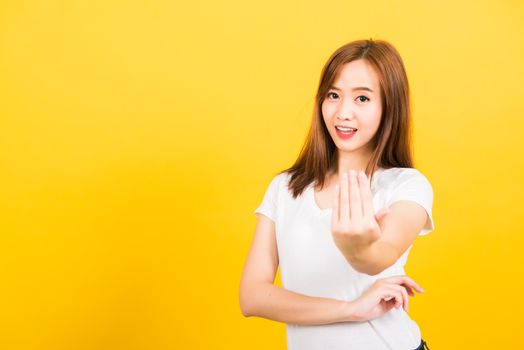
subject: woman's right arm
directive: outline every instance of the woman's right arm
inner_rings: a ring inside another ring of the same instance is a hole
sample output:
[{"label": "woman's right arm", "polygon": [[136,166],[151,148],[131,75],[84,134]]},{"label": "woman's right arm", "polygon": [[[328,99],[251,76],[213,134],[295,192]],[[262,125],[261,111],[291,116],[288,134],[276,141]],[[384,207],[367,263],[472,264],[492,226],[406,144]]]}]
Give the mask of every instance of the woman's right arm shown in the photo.
[{"label": "woman's right arm", "polygon": [[374,284],[357,299],[353,301],[346,301],[328,298],[307,296],[284,289],[274,285],[274,281],[279,263],[278,257],[274,222],[264,215],[258,215],[254,238],[246,260],[240,283],[239,297],[241,313],[245,316],[256,316],[285,323],[303,325],[316,325],[352,321],[363,321],[379,317],[393,308],[404,306],[407,312],[408,300],[408,295],[415,296],[411,288],[421,292],[421,288],[407,276],[394,276],[377,280]]},{"label": "woman's right arm", "polygon": [[241,279],[239,294],[240,308],[244,316],[257,316],[285,323],[306,325],[325,324],[352,320],[352,302],[348,302],[334,299],[308,296],[287,290],[274,285],[274,281],[279,263],[277,249],[274,222],[263,214],[257,214],[258,218],[253,241],[246,260]]}]

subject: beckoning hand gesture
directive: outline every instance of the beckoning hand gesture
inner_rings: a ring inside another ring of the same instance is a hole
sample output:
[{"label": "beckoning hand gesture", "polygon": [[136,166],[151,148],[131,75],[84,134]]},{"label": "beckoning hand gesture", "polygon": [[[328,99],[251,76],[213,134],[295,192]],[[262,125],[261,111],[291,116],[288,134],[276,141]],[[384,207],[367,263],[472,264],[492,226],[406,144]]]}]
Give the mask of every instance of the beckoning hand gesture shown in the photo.
[{"label": "beckoning hand gesture", "polygon": [[337,194],[334,197],[334,204],[333,208],[331,229],[334,241],[337,247],[343,252],[351,252],[360,247],[369,245],[381,236],[381,230],[380,223],[389,210],[386,208],[382,209],[375,216],[373,204],[373,197],[371,191],[371,185],[368,177],[362,171],[357,175],[355,171],[351,169],[349,177],[345,171],[340,177],[339,183],[336,187]]}]

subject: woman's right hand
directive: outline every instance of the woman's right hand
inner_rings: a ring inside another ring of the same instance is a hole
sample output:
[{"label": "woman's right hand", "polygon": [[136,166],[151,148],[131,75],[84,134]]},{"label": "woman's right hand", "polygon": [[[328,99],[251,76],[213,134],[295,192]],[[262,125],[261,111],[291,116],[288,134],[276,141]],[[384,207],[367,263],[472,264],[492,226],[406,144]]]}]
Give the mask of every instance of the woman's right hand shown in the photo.
[{"label": "woman's right hand", "polygon": [[417,283],[407,276],[402,275],[383,278],[377,280],[357,299],[352,302],[351,321],[365,321],[380,317],[394,307],[398,308],[402,307],[408,312],[408,294],[414,296],[413,288],[420,293],[425,292]]}]

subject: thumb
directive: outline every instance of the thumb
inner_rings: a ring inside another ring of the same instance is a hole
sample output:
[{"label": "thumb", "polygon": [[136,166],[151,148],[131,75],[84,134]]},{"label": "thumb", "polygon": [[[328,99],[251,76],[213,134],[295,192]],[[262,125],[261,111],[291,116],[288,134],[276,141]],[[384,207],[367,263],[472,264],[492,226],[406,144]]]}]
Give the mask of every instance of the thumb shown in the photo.
[{"label": "thumb", "polygon": [[393,298],[385,302],[386,312],[396,307],[398,303],[397,303],[396,299]]},{"label": "thumb", "polygon": [[385,207],[378,211],[375,215],[375,217],[378,223],[380,223],[383,219],[389,212],[390,211],[388,207]]}]

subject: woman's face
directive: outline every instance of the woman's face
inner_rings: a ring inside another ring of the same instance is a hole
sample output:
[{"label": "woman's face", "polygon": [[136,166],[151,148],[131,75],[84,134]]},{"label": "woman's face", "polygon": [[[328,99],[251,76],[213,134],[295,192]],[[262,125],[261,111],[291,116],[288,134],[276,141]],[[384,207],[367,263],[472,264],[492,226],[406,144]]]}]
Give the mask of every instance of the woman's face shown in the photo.
[{"label": "woman's face", "polygon": [[[322,113],[325,124],[331,136],[339,151],[351,153],[357,151],[373,152],[370,141],[377,131],[380,123],[382,108],[378,76],[370,65],[362,58],[343,65],[341,70],[324,98],[322,105]],[[337,130],[338,126],[353,128],[357,131]]]}]

